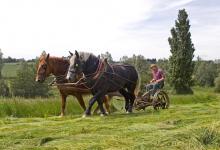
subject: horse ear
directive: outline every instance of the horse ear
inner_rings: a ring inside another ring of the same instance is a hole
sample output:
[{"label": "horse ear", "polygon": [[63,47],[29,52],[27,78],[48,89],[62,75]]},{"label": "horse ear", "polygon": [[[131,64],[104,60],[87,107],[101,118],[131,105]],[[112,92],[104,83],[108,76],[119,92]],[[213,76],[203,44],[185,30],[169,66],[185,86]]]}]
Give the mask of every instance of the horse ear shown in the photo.
[{"label": "horse ear", "polygon": [[106,58],[104,58],[104,62],[107,64],[108,63],[108,59]]},{"label": "horse ear", "polygon": [[82,55],[81,54],[80,59],[83,60],[84,56]]},{"label": "horse ear", "polygon": [[73,56],[73,54],[70,50],[69,52],[70,56]]},{"label": "horse ear", "polygon": [[44,56],[45,58],[46,54],[47,56],[46,51],[43,51],[41,54],[41,56]]},{"label": "horse ear", "polygon": [[75,50],[75,54],[77,58],[79,58],[79,54],[77,50]]},{"label": "horse ear", "polygon": [[48,53],[46,57],[46,61],[48,61],[50,54]]}]

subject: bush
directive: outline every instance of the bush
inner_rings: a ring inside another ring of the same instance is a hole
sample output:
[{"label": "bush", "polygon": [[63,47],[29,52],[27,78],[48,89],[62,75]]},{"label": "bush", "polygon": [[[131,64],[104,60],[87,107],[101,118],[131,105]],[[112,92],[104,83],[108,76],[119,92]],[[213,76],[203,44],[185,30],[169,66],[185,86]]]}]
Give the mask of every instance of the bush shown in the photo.
[{"label": "bush", "polygon": [[215,80],[215,90],[216,92],[220,92],[220,73],[219,75]]},{"label": "bush", "polygon": [[2,78],[2,69],[4,64],[3,61],[3,54],[0,48],[0,78]]},{"label": "bush", "polygon": [[9,88],[6,82],[2,79],[0,81],[0,96],[6,97],[10,96]]},{"label": "bush", "polygon": [[197,84],[197,85],[202,86],[214,86],[214,81],[216,77],[217,72],[217,68],[216,64],[212,61],[201,61],[197,62],[197,68],[195,70],[195,77],[194,79]]},{"label": "bush", "polygon": [[23,62],[20,64],[20,68],[18,69],[16,78],[12,80],[11,87],[11,89],[13,96],[29,97],[33,97],[40,96],[44,97],[48,96],[49,88],[47,84],[47,83],[40,84],[40,83],[35,82],[35,76],[36,70],[34,66],[34,64],[28,64],[27,62]]}]

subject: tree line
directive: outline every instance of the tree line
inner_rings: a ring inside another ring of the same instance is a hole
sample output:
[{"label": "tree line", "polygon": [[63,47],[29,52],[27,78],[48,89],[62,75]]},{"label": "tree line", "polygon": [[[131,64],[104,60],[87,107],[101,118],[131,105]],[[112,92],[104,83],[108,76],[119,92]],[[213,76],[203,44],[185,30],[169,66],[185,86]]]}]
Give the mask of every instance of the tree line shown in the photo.
[{"label": "tree line", "polygon": [[[41,84],[35,82],[37,60],[33,63],[29,63],[25,61],[18,62],[19,64],[15,78],[9,80],[5,80],[3,76],[0,80],[0,96],[20,96],[25,97],[46,96],[50,96],[50,89],[48,85],[48,82]],[[152,59],[148,59],[141,55],[133,55],[132,57],[124,56],[118,61],[129,64],[130,64],[135,66],[139,74],[141,86],[141,88],[144,92],[145,86],[150,81],[151,77],[150,65],[155,62],[164,71],[166,75],[165,88],[170,89],[172,84],[170,78],[170,66],[169,59],[158,59],[160,60]],[[219,70],[220,63],[216,63],[215,61],[206,61],[199,58],[193,62],[195,66],[192,75],[191,84],[192,86],[211,87],[215,87],[216,91],[220,92],[220,76],[217,75],[220,74],[220,68]],[[109,52],[106,53],[109,55],[103,54],[102,55],[103,58],[108,58],[108,59],[113,58]],[[112,59],[111,59],[112,63],[117,63]],[[0,68],[4,65],[1,62]],[[0,59],[1,61],[1,56]]]}]

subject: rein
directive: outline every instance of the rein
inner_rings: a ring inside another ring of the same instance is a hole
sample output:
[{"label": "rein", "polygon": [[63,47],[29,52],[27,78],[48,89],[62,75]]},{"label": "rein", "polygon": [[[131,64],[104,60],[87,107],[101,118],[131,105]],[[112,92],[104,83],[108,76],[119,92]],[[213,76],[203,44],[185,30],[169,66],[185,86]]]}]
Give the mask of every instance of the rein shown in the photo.
[{"label": "rein", "polygon": [[[118,65],[120,64],[111,65],[105,64],[105,62],[101,60],[99,60],[99,64],[95,72],[90,74],[86,75],[83,74],[83,77],[81,78],[76,82],[72,83],[56,84],[54,85],[61,86],[66,86],[64,85],[72,86],[70,85],[75,86],[75,88],[80,90],[81,89],[83,88],[76,87],[81,85],[83,86],[89,90],[93,89],[98,83],[99,81],[102,77],[107,78],[103,76],[105,75],[103,74],[107,74],[111,75],[116,76],[121,79],[124,80],[129,81],[127,82],[136,83],[132,81],[119,75],[114,71],[113,66],[121,66],[130,67],[130,65]],[[88,79],[92,80],[96,80],[94,84],[90,87],[85,84],[89,82],[84,81],[86,80],[90,80]],[[110,72],[103,70],[105,69],[105,65],[107,65],[111,68],[112,72]],[[121,87],[121,85],[120,85],[114,81],[110,79],[109,82],[110,82],[116,85],[117,86]]]},{"label": "rein", "polygon": [[[101,60],[99,60],[99,63],[97,68],[95,72],[87,75],[84,75],[83,73],[83,77],[78,80],[77,82],[71,83],[61,83],[63,84],[56,83],[51,85],[58,86],[64,86],[66,85],[71,86],[69,85],[75,86],[75,88],[80,90],[81,89],[83,88],[76,87],[81,85],[83,86],[87,89],[91,90],[92,89],[96,86],[98,82],[101,77],[100,75],[102,75],[105,71],[102,70],[105,68],[105,65],[103,61]],[[89,87],[85,84],[88,82],[84,81],[84,80],[88,79],[86,80],[90,79],[91,77],[91,80],[96,80],[96,81],[93,85],[93,86]]]}]

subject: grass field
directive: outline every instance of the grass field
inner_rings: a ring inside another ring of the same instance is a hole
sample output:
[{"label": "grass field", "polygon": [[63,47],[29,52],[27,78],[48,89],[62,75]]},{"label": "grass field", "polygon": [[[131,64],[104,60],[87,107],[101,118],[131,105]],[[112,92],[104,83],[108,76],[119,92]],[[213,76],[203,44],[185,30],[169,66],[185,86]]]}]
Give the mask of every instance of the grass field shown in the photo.
[{"label": "grass field", "polygon": [[171,109],[155,111],[151,108],[146,111],[136,111],[132,114],[125,114],[121,108],[123,105],[123,101],[114,100],[113,105],[119,110],[106,117],[101,117],[97,115],[86,118],[81,118],[82,111],[78,104],[70,97],[68,101],[67,116],[62,118],[58,117],[60,110],[60,103],[58,97],[46,99],[32,99],[24,100],[20,98],[8,99],[1,99],[0,104],[0,149],[52,149],[102,149],[163,149],[167,150],[176,149],[186,149],[190,150],[195,149],[220,149],[220,96],[212,92],[212,89],[200,89],[196,88],[195,94],[187,96],[171,96]]},{"label": "grass field", "polygon": [[3,77],[12,78],[10,77],[15,77],[16,76],[16,72],[19,67],[19,63],[5,63],[3,67],[2,73]]},{"label": "grass field", "polygon": [[[20,63],[20,62],[16,63],[4,63],[3,69],[2,70],[2,74],[4,78],[11,78],[16,77],[17,70],[19,69]],[[29,62],[29,64],[33,64],[33,62]]]}]

